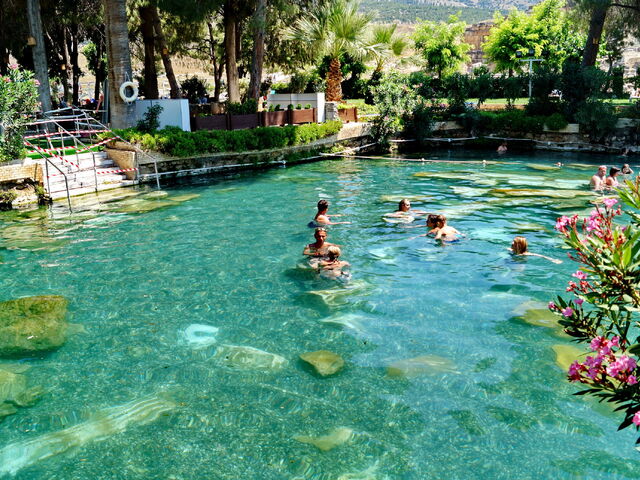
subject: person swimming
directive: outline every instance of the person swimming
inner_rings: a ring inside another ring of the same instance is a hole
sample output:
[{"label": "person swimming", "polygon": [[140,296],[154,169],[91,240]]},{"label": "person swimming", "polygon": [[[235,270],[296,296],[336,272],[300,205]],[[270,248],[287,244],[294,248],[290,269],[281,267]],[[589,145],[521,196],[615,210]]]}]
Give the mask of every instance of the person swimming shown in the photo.
[{"label": "person swimming", "polygon": [[428,213],[421,210],[417,210],[411,209],[411,202],[405,198],[400,200],[397,210],[393,212],[384,214],[383,217],[384,220],[389,223],[410,223],[414,221],[416,216],[424,215]]},{"label": "person swimming", "polygon": [[629,164],[624,164],[621,170],[621,173],[624,175],[631,175],[635,172],[630,168]]},{"label": "person swimming", "polygon": [[533,253],[528,251],[528,243],[525,237],[520,236],[516,236],[513,241],[511,246],[509,249],[513,255],[532,256],[543,258],[559,265],[563,261],[539,254]]},{"label": "person swimming", "polygon": [[321,227],[316,227],[314,233],[314,237],[316,241],[306,246],[303,251],[303,255],[314,257],[326,257],[328,248],[335,245],[326,241],[327,236],[327,232],[325,228]]},{"label": "person swimming", "polygon": [[447,220],[445,215],[440,214],[435,216],[432,221],[435,226],[428,234],[434,234],[436,239],[445,242],[452,242],[458,240],[459,235],[462,235],[458,230],[451,226],[447,225]]},{"label": "person swimming", "polygon": [[329,202],[323,199],[318,201],[317,206],[317,212],[315,216],[313,221],[309,223],[309,227],[317,227],[325,225],[350,224],[352,222],[335,222],[331,221],[330,217],[336,217],[343,216],[338,214],[332,215],[328,215],[327,213],[329,206]]},{"label": "person swimming", "polygon": [[349,272],[344,270],[351,265],[348,262],[340,260],[341,251],[339,247],[335,246],[332,246],[327,249],[327,256],[326,260],[320,260],[317,267],[320,274],[323,278],[348,280],[350,276]]},{"label": "person swimming", "polygon": [[506,153],[508,149],[507,142],[504,142],[498,147],[497,152],[499,154],[504,154]]},{"label": "person swimming", "polygon": [[609,175],[606,179],[604,183],[605,188],[607,189],[611,189],[615,188],[619,186],[619,183],[616,177],[617,177],[620,172],[620,169],[616,167],[611,167],[609,171]]}]

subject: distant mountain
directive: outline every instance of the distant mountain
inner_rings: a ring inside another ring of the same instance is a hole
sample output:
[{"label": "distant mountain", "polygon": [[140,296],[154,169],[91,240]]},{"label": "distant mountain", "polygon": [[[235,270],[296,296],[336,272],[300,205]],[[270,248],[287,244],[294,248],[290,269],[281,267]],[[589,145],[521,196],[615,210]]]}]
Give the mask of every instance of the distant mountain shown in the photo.
[{"label": "distant mountain", "polygon": [[492,19],[495,11],[506,13],[510,9],[514,8],[525,10],[538,1],[528,0],[363,0],[361,4],[361,11],[378,11],[377,21],[386,22],[398,21],[404,23],[414,23],[416,19],[438,21],[445,20],[452,14],[460,13],[460,18],[468,23],[476,23],[480,21]]}]

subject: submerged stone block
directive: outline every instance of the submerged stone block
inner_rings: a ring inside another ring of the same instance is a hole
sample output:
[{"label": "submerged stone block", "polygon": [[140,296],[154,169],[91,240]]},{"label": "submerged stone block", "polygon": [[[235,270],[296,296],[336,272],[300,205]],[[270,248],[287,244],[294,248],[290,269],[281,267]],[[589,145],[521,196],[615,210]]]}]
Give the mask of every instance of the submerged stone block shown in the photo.
[{"label": "submerged stone block", "polygon": [[7,301],[0,303],[0,356],[22,356],[50,350],[60,347],[66,341],[68,326],[66,316],[68,300],[61,296],[33,296]]},{"label": "submerged stone block", "polygon": [[306,353],[300,355],[300,359],[312,366],[319,375],[324,376],[332,375],[340,371],[344,366],[345,362],[341,356],[332,352],[323,350]]}]

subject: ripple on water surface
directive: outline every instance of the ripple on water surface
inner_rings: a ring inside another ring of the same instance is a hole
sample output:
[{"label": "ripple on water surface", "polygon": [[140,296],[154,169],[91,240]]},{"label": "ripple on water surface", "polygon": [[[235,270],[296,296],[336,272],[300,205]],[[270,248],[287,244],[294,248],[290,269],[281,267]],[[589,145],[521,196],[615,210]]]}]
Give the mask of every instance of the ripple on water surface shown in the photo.
[{"label": "ripple on water surface", "polygon": [[[566,356],[568,340],[539,308],[562,289],[572,266],[552,228],[557,215],[588,210],[593,197],[585,187],[590,158],[535,156],[480,163],[494,155],[438,153],[422,156],[451,163],[337,160],[175,186],[162,191],[128,190],[125,199],[91,197],[80,202],[71,214],[61,209],[13,212],[0,217],[1,301],[27,296],[62,295],[69,301],[68,321],[81,327],[57,351],[28,358],[0,359],[1,364],[44,392],[34,406],[20,407],[0,423],[0,473],[20,479],[45,478],[52,472],[65,479],[150,478],[283,479],[568,478],[637,478],[640,468],[631,431],[616,432],[618,416],[585,398],[571,396],[576,387],[566,384],[557,351]],[[307,225],[319,197],[331,200],[330,213],[342,213],[351,224],[329,227],[329,241],[341,245],[344,259],[350,262],[354,280],[345,285],[319,278],[301,262],[302,247],[313,240]],[[466,235],[458,242],[441,247],[425,236],[424,219],[418,215],[413,223],[389,223],[383,218],[404,196],[411,199],[416,209],[446,213],[455,227]],[[300,360],[299,355],[325,349],[345,359],[343,369],[322,378]],[[513,259],[506,251],[514,235],[526,235],[532,251],[564,260],[559,266],[541,258]],[[555,168],[559,157],[566,166]]]}]

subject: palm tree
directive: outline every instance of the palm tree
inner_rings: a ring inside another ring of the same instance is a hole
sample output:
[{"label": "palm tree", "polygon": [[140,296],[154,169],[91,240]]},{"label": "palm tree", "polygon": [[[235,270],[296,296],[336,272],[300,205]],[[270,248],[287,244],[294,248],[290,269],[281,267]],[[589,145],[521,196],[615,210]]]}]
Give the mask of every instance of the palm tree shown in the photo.
[{"label": "palm tree", "polygon": [[133,126],[135,110],[133,104],[127,104],[120,97],[119,90],[122,83],[132,79],[131,59],[130,54],[128,32],[128,22],[126,10],[126,0],[104,0],[104,15],[108,62],[109,97],[111,114],[111,122],[112,128],[125,128]]},{"label": "palm tree", "polygon": [[330,57],[330,62],[327,78],[326,97],[327,101],[339,101],[343,98],[341,86],[342,76],[340,59],[343,54],[348,54],[356,60],[362,59],[376,51],[378,46],[370,44],[366,39],[367,28],[374,15],[370,13],[359,13],[359,0],[335,0],[326,5],[322,6],[317,12],[299,20],[291,30],[289,38],[307,46],[307,56],[309,60],[316,61],[326,56]]},{"label": "palm tree", "polygon": [[386,25],[378,24],[373,26],[370,32],[369,45],[378,45],[380,48],[373,54],[376,63],[375,72],[381,72],[385,64],[390,58],[401,56],[407,46],[407,42],[401,37],[395,34],[397,24]]}]

